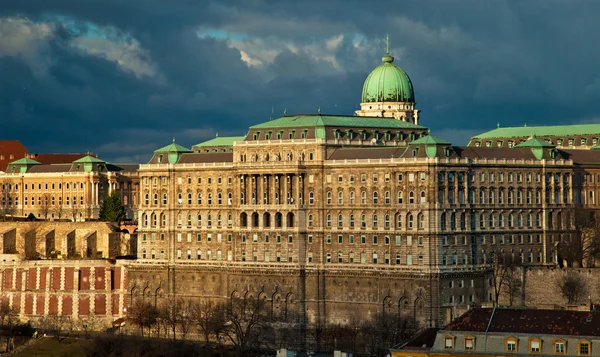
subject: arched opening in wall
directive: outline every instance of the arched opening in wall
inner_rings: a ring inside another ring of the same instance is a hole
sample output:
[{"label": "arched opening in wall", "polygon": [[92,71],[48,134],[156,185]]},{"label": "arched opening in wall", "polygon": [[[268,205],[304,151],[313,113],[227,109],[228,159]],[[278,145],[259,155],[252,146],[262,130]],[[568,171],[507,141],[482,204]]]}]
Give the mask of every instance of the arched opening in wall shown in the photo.
[{"label": "arched opening in wall", "polygon": [[398,304],[398,312],[399,316],[408,316],[410,311],[409,310],[409,302],[407,298],[405,297],[401,297]]},{"label": "arched opening in wall", "polygon": [[266,227],[271,227],[271,214],[269,212],[265,212],[263,215],[263,226]]},{"label": "arched opening in wall", "polygon": [[424,303],[423,299],[419,297],[415,300],[414,305],[414,313],[413,317],[416,323],[417,322],[422,322],[424,318]]},{"label": "arched opening in wall", "polygon": [[144,290],[144,297],[143,295],[144,301],[151,302],[152,302],[153,295],[151,289],[148,287],[147,286]]},{"label": "arched opening in wall", "polygon": [[384,298],[382,309],[383,314],[389,314],[393,312],[393,308],[392,299],[390,296],[388,296]]},{"label": "arched opening in wall", "polygon": [[247,217],[247,213],[243,212],[240,215],[240,226],[242,227],[246,227],[248,226]]},{"label": "arched opening in wall", "polygon": [[162,288],[158,288],[156,291],[155,296],[155,306],[159,306],[159,304],[163,302],[164,298],[164,291]]},{"label": "arched opening in wall", "polygon": [[290,293],[286,296],[286,298],[284,312],[284,321],[292,322],[296,322],[298,314],[297,310],[297,306],[294,294]]},{"label": "arched opening in wall", "polygon": [[272,297],[271,306],[271,317],[278,320],[279,321],[281,321],[283,313],[282,304],[282,299],[280,294],[279,293],[275,293]]},{"label": "arched opening in wall", "polygon": [[131,290],[130,292],[130,296],[129,303],[131,307],[135,302],[141,298],[140,293],[141,295],[141,290],[137,287],[134,286]]},{"label": "arched opening in wall", "polygon": [[286,216],[286,227],[290,228],[293,227],[294,227],[294,214],[292,212],[288,212]]},{"label": "arched opening in wall", "polygon": [[282,213],[278,212],[275,215],[275,228],[281,228],[282,226]]},{"label": "arched opening in wall", "polygon": [[258,227],[259,225],[259,214],[257,212],[253,212],[251,218],[252,223],[252,227]]}]

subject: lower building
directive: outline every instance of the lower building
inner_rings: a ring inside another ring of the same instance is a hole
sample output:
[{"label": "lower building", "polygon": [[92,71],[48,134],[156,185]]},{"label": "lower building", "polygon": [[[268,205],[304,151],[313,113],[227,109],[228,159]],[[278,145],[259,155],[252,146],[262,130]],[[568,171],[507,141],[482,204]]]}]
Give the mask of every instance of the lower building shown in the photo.
[{"label": "lower building", "polygon": [[600,312],[590,311],[546,310],[536,309],[473,308],[443,329],[427,329],[406,343],[391,350],[391,357],[480,356],[600,356]]}]

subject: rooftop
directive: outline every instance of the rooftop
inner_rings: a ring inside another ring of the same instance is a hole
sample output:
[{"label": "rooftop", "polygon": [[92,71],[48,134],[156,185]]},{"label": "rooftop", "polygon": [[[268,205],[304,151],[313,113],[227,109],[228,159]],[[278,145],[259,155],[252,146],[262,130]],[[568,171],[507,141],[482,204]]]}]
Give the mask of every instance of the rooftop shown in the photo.
[{"label": "rooftop", "polygon": [[556,136],[583,136],[599,134],[600,136],[600,124],[581,124],[579,125],[568,125],[546,126],[531,126],[498,128],[472,137],[472,139],[500,138],[515,137],[529,137],[534,135],[539,137]]},{"label": "rooftop", "polygon": [[222,137],[216,137],[214,138],[198,144],[194,145],[194,147],[206,147],[227,146],[233,146],[233,143],[237,141],[241,141],[245,140],[245,136]]},{"label": "rooftop", "polygon": [[425,127],[392,118],[375,117],[353,116],[330,115],[318,114],[302,114],[298,115],[286,116],[252,126],[251,129],[270,128],[274,129],[278,128],[299,127],[343,127],[356,128],[360,127],[369,128],[410,129],[427,129]]},{"label": "rooftop", "polygon": [[518,309],[496,308],[495,312],[490,308],[473,308],[442,330],[449,331],[480,332],[485,332],[489,324],[488,332],[505,333],[544,334],[570,336],[600,336],[600,312],[588,311],[549,310],[535,309]]}]

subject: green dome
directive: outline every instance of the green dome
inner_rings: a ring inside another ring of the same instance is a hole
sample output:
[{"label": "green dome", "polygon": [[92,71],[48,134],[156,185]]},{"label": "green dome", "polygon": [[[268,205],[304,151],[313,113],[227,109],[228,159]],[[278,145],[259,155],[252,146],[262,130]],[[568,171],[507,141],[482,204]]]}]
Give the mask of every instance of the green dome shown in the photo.
[{"label": "green dome", "polygon": [[412,83],[407,74],[400,68],[392,63],[394,58],[387,53],[382,59],[383,63],[373,70],[365,80],[362,93],[362,103],[375,102],[414,102],[414,93]]}]

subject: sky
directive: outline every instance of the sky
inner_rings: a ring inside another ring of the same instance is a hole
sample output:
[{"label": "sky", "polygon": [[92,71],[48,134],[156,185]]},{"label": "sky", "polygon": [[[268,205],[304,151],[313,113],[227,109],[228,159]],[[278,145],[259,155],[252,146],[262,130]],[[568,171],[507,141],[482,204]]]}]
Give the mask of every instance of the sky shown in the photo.
[{"label": "sky", "polygon": [[502,126],[600,123],[600,48],[598,44],[600,1],[576,0],[526,0],[522,1],[480,0],[385,0],[277,0],[2,0],[0,8],[0,139],[18,139],[33,153],[94,152],[109,162],[147,162],[154,150],[175,141],[188,147],[217,136],[245,135],[249,126],[288,114],[315,113],[352,115],[359,105],[363,82],[385,53],[385,37],[389,33],[391,54],[412,79],[421,124],[429,127],[434,135],[464,146],[472,135]]}]

